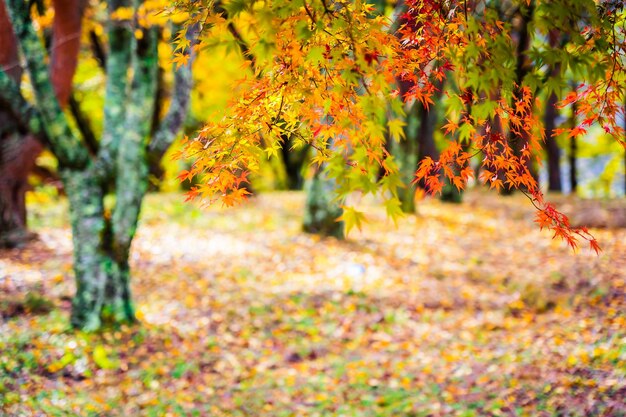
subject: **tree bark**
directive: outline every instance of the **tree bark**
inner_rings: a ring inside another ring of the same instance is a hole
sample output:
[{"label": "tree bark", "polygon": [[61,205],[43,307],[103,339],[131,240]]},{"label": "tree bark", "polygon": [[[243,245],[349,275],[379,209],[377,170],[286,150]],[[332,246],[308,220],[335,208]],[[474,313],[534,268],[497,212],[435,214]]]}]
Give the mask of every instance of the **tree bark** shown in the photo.
[{"label": "tree bark", "polygon": [[[516,83],[513,98],[513,104],[521,99],[522,92],[521,87],[525,77],[531,69],[530,60],[527,56],[531,40],[531,34],[529,27],[533,19],[535,8],[534,0],[531,0],[527,6],[522,6],[520,10],[521,14],[520,19],[519,38],[516,50]],[[519,157],[524,146],[528,145],[528,139],[527,134],[523,133],[517,138],[512,132],[509,134],[508,141],[515,155]],[[506,186],[501,191],[501,195],[513,195],[514,188]],[[527,167],[531,174],[536,178],[536,173],[530,159],[528,162],[529,166]]]},{"label": "tree bark", "polygon": [[126,108],[126,133],[117,155],[117,170],[115,191],[116,203],[112,216],[112,220],[115,256],[119,263],[127,262],[130,252],[130,246],[135,234],[142,201],[147,189],[148,177],[147,138],[151,128],[151,116],[154,110],[157,84],[158,57],[157,52],[157,43],[158,39],[156,28],[146,30],[141,40],[137,42],[137,52],[134,58],[130,100]]},{"label": "tree bark", "polygon": [[[97,329],[104,323],[135,322],[135,317],[131,299],[129,258],[131,243],[135,235],[142,201],[146,191],[148,174],[147,143],[146,139],[150,131],[156,89],[157,61],[157,30],[151,27],[137,43],[132,61],[133,77],[130,87],[130,95],[126,96],[125,90],[115,89],[115,93],[123,97],[110,97],[109,107],[129,101],[123,109],[109,109],[109,115],[123,116],[123,120],[116,120],[123,125],[115,129],[124,136],[114,139],[120,142],[115,148],[116,164],[114,190],[116,201],[110,220],[104,216],[103,203],[108,184],[91,165],[86,171],[71,173],[66,180],[73,209],[73,223],[77,288],[76,301],[73,306],[72,322],[74,326],[89,330]],[[111,53],[111,62],[115,62],[115,53]],[[120,66],[126,68],[124,61],[118,61]],[[111,68],[112,72],[121,71],[117,68]]]},{"label": "tree bark", "polygon": [[73,76],[77,68],[80,45],[82,26],[82,21],[86,0],[54,0],[52,2],[55,12],[55,18],[52,25],[52,49],[50,55],[50,71],[52,84],[54,88],[57,99],[62,108],[66,107],[72,91],[72,86]]},{"label": "tree bark", "polygon": [[[105,90],[104,127],[98,153],[97,164],[98,174],[102,176],[104,180],[111,181],[115,175],[117,152],[126,127],[125,122],[125,104],[127,97],[128,75],[131,62],[131,44],[132,34],[130,22],[110,19],[108,33],[108,55],[106,61],[106,72],[107,76]],[[130,0],[115,0],[108,2],[109,14],[112,15],[119,8],[130,7]]]},{"label": "tree bark", "polygon": [[561,168],[560,163],[561,153],[554,132],[556,125],[556,119],[558,115],[558,111],[556,107],[557,99],[558,101],[556,94],[552,93],[546,105],[544,119],[544,123],[546,134],[546,148],[548,172],[548,190],[554,192],[562,192],[562,184],[560,168]]},{"label": "tree bark", "polygon": [[286,186],[287,190],[302,190],[304,185],[303,169],[307,159],[308,152],[310,147],[307,145],[299,149],[293,149],[293,144],[289,137],[285,137],[283,145],[281,149],[282,160],[284,165],[286,177]]},{"label": "tree bark", "polygon": [[[156,28],[140,28],[136,19],[133,23],[112,21],[109,34],[109,53],[107,61],[107,82],[105,104],[105,130],[96,155],[88,151],[87,145],[79,140],[70,127],[54,91],[43,48],[31,24],[28,6],[21,0],[8,0],[9,10],[22,48],[26,57],[37,105],[35,110],[26,102],[14,82],[4,73],[0,71],[0,103],[8,103],[17,125],[32,132],[44,132],[49,139],[51,149],[59,161],[60,174],[70,201],[71,220],[74,248],[74,267],[77,289],[73,302],[71,322],[74,327],[92,331],[107,323],[131,322],[135,320],[131,299],[129,258],[131,243],[135,235],[142,201],[147,187],[148,164],[161,158],[182,127],[188,107],[191,84],[191,60],[174,72],[174,92],[168,112],[153,133],[153,140],[149,142],[154,105],[158,64]],[[111,213],[105,210],[104,199],[108,193],[114,193],[116,202]],[[130,5],[126,0],[113,0],[109,5],[109,12]],[[192,46],[198,31],[195,26],[186,32]],[[133,77],[129,85],[127,76],[132,64]],[[143,37],[130,36],[138,30],[143,30]]]},{"label": "tree bark", "polygon": [[401,203],[401,208],[404,213],[414,213],[416,209],[415,202],[415,196],[416,186],[413,181],[422,150],[426,148],[418,145],[418,141],[422,141],[426,142],[421,134],[422,126],[420,119],[424,112],[420,103],[414,103],[411,107],[406,117],[406,124],[404,128],[405,138],[398,141],[392,141],[391,146],[391,151],[398,165],[402,180],[405,187],[399,190],[398,197]]},{"label": "tree bark", "polygon": [[[32,136],[19,132],[10,112],[0,106],[0,247],[12,247],[19,246],[29,240],[33,235],[28,233],[26,226],[26,215],[25,194],[28,187],[27,174],[33,165],[40,148]],[[15,83],[19,85],[22,74],[22,69],[19,61],[17,41],[3,1],[0,1],[0,69]]]},{"label": "tree bark", "polygon": [[[554,192],[562,192],[562,183],[560,165],[561,152],[555,135],[556,121],[559,113],[556,107],[558,100],[556,93],[553,92],[549,97],[546,106],[544,116],[544,124],[546,135],[546,148],[548,172],[548,190]],[[557,29],[553,29],[548,34],[549,44],[551,48],[559,48],[560,33]],[[561,70],[561,63],[555,63],[550,70],[550,77],[554,78],[558,76]]]},{"label": "tree bark", "polygon": [[[35,235],[27,231],[25,196],[28,186],[28,176],[35,166],[35,161],[43,149],[42,139],[16,130],[5,129],[0,136],[0,247],[20,245]],[[53,34],[50,73],[53,88],[60,106],[63,107],[67,104],[71,90],[72,81],[76,68],[79,49],[82,17],[84,6],[83,0],[54,0],[56,17],[53,22]],[[0,1],[0,66],[19,88],[22,72],[18,54],[18,42],[3,1]],[[9,126],[14,118],[5,110],[0,110],[0,118],[5,126]],[[23,32],[27,35],[23,41],[32,41],[31,33]],[[23,30],[23,24],[16,29]]]},{"label": "tree bark", "polygon": [[[569,174],[570,188],[572,194],[576,194],[578,187],[577,160],[577,150],[578,146],[577,141],[577,137],[573,136],[570,140],[569,155],[568,155],[570,170]],[[572,106],[572,112],[570,122],[570,126],[575,129],[577,122],[576,111],[577,111],[575,102]]]},{"label": "tree bark", "polygon": [[86,171],[62,170],[62,178],[69,198],[74,252],[74,270],[77,287],[72,306],[71,323],[73,327],[89,331],[96,330],[104,323],[134,322],[134,318],[129,285],[129,272],[127,259],[120,262],[114,255],[110,220],[105,217],[104,202],[104,189],[91,165]]},{"label": "tree bark", "polygon": [[22,245],[37,236],[27,230],[27,218],[25,196],[29,186],[28,181],[28,175],[35,162],[36,157],[42,151],[42,145],[31,135],[22,136],[19,132],[0,138],[0,247],[17,247]]},{"label": "tree bark", "polygon": [[29,3],[19,0],[7,0],[7,4],[16,37],[19,39],[19,43],[26,61],[37,104],[37,109],[43,122],[44,131],[50,139],[50,148],[59,161],[60,165],[73,169],[85,167],[89,159],[88,152],[73,133],[63,112],[52,83],[44,49],[30,21]]},{"label": "tree bark", "polygon": [[318,234],[326,236],[331,236],[341,240],[345,237],[344,230],[344,223],[336,220],[342,215],[343,209],[333,200],[336,186],[335,181],[326,174],[320,166],[311,179],[305,183],[306,199],[303,226],[303,230],[308,233]]}]

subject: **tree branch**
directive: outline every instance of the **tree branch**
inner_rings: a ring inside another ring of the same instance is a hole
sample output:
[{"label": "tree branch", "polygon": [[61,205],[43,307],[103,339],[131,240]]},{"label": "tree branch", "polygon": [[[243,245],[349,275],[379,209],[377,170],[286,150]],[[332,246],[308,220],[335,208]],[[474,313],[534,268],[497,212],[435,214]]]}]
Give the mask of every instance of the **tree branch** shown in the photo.
[{"label": "tree branch", "polygon": [[90,154],[96,155],[99,147],[98,142],[94,133],[89,119],[80,108],[80,104],[77,99],[74,91],[70,96],[68,102],[70,111],[76,123],[77,127],[80,132]]},{"label": "tree branch", "polygon": [[199,27],[197,23],[188,29],[186,38],[190,41],[190,45],[184,53],[189,53],[191,56],[187,63],[175,70],[174,78],[173,95],[168,111],[161,123],[148,147],[149,159],[150,163],[159,163],[164,154],[171,145],[182,127],[188,111],[192,84],[192,66],[194,53],[193,49],[196,43],[199,32]]},{"label": "tree branch", "polygon": [[236,41],[244,58],[250,62],[253,72],[256,73],[257,66],[256,61],[254,54],[250,51],[249,46],[243,38],[235,26],[233,22],[229,22],[227,27],[230,33],[232,34]]},{"label": "tree branch", "polygon": [[[161,115],[163,107],[165,96],[165,88],[164,71],[162,67],[157,63],[156,86],[156,91],[154,101],[154,110],[151,119],[150,134],[151,138],[157,130],[161,121]],[[162,29],[157,27],[158,35],[158,41],[160,42],[162,39]]]},{"label": "tree branch", "polygon": [[28,3],[22,0],[7,0],[6,3],[16,36],[20,42],[20,46],[27,63],[28,70],[35,94],[37,108],[43,122],[43,127],[50,141],[50,147],[62,167],[69,168],[82,168],[87,164],[89,157],[86,149],[72,133],[67,120],[56,97],[50,77],[50,72],[46,63],[44,49],[32,25]]},{"label": "tree branch", "polygon": [[[128,73],[131,57],[131,49],[132,29],[129,22],[116,21],[110,18],[108,32],[108,55],[106,61],[106,76],[104,119],[104,128],[101,139],[97,162],[99,176],[111,178],[114,174],[115,163],[120,141],[124,134],[126,117],[125,110],[128,99],[127,89],[128,83]],[[118,8],[130,7],[131,3],[129,0],[114,0],[108,2],[108,12],[110,17]]]},{"label": "tree branch", "polygon": [[49,53],[50,57],[50,63],[51,81],[58,100],[62,108],[66,107],[72,91],[72,84],[74,76],[78,63],[78,57],[80,46],[83,14],[86,4],[86,0],[52,0],[55,12],[55,17],[52,24],[52,45]]},{"label": "tree branch", "polygon": [[101,38],[95,33],[92,29],[89,33],[90,44],[92,52],[95,58],[102,70],[106,72],[107,61],[107,57]]},{"label": "tree branch", "polygon": [[7,73],[0,71],[0,108],[10,114],[15,123],[17,130],[23,133],[30,132],[39,137],[45,137],[45,134],[42,121],[38,110],[24,99],[16,83],[11,79]]},{"label": "tree branch", "polygon": [[[242,36],[232,21],[229,21],[227,27],[229,31],[235,40],[244,58],[250,62],[253,72],[257,73],[256,72],[257,66],[256,62],[256,58],[250,49],[248,43],[244,40]],[[228,12],[222,5],[220,1],[214,3],[214,12],[222,14],[223,19],[229,20]],[[306,9],[306,2],[305,7]]]}]

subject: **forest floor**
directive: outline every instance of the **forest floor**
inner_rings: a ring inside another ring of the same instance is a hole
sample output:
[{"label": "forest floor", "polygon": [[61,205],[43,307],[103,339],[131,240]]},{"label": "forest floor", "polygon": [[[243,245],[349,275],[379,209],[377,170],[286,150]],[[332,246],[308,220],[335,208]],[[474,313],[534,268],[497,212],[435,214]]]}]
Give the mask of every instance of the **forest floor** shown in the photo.
[{"label": "forest floor", "polygon": [[374,206],[366,206],[371,221],[344,242],[301,234],[302,193],[265,194],[236,209],[202,209],[183,203],[181,195],[153,195],[148,197],[132,256],[134,296],[141,325],[88,335],[68,330],[68,319],[73,282],[70,232],[64,202],[34,201],[30,220],[40,239],[20,250],[0,251],[0,416],[551,416],[626,416],[626,229],[592,229],[604,250],[597,256],[586,249],[575,253],[534,226],[532,209],[522,196],[503,199],[475,191],[460,205],[447,205],[431,199],[419,203],[419,214],[401,219],[396,227]]}]

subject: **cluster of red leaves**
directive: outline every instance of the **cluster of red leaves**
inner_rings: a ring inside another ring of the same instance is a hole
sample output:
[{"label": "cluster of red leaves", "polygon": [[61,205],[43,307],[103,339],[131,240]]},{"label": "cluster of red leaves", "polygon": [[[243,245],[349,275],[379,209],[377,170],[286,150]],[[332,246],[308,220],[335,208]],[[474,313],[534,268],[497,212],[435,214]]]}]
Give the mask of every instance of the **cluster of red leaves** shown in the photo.
[{"label": "cluster of red leaves", "polygon": [[462,23],[454,12],[440,1],[408,1],[406,10],[400,18],[401,25],[396,34],[399,38],[401,48],[397,52],[394,71],[401,84],[408,85],[403,97],[405,101],[419,101],[427,108],[435,102],[431,98],[437,90],[436,84],[446,78],[446,73],[453,69],[448,57],[450,48],[465,43],[463,33],[458,29]]},{"label": "cluster of red leaves", "polygon": [[[420,163],[415,175],[415,182],[423,183],[429,192],[436,194],[442,192],[446,179],[458,189],[463,189],[474,173],[469,161],[475,156],[482,155],[480,180],[494,189],[520,189],[537,209],[536,221],[542,229],[546,228],[554,232],[554,236],[565,240],[573,249],[577,247],[579,239],[586,240],[594,251],[599,252],[598,241],[584,228],[572,228],[567,217],[545,200],[535,177],[531,171],[533,160],[541,164],[538,155],[544,140],[544,131],[534,111],[535,101],[530,89],[525,86],[515,86],[512,103],[503,98],[499,98],[494,117],[488,120],[478,120],[468,111],[463,112],[458,123],[451,120],[443,127],[447,135],[453,137],[463,124],[471,134],[468,140],[463,143],[457,139],[452,139],[437,161],[427,158]],[[399,65],[411,69],[409,77],[403,72],[402,77],[411,81],[413,86],[404,97],[408,100],[418,100],[428,107],[433,79],[441,80],[452,66],[449,59],[452,50],[461,48],[471,42],[485,42],[484,38],[474,39],[464,38],[462,29],[467,15],[455,10],[443,8],[442,3],[434,1],[411,1],[405,18],[409,23],[400,31],[403,45],[410,45],[401,56],[406,61]],[[601,86],[596,85],[586,90],[584,95],[569,96],[565,103],[575,100],[581,102],[578,112],[595,114],[582,123],[588,125],[600,118],[594,103],[601,97],[605,100],[600,112],[605,111],[602,120],[612,120],[607,131],[617,136],[624,131],[615,125],[620,107],[617,100],[618,88],[605,86],[600,96]],[[458,95],[468,109],[480,99],[466,88]],[[495,26],[483,28],[486,35],[499,33],[502,25],[495,21]],[[417,66],[406,65],[420,52],[424,61],[413,60],[412,64]],[[578,127],[570,133],[570,137],[581,133],[582,127]],[[464,68],[454,68],[457,73]]]}]

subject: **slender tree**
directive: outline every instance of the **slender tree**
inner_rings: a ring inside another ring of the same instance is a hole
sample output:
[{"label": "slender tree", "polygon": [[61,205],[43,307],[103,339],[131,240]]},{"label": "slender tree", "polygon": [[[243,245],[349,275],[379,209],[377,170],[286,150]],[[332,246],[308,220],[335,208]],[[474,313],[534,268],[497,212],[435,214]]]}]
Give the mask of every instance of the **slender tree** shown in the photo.
[{"label": "slender tree", "polygon": [[[142,200],[146,191],[149,163],[160,159],[176,137],[187,114],[191,84],[191,58],[174,70],[171,105],[151,136],[151,120],[155,103],[158,65],[157,47],[158,39],[156,26],[141,25],[137,10],[141,4],[127,0],[112,0],[108,2],[108,46],[104,114],[104,129],[96,154],[89,153],[89,147],[70,126],[57,95],[68,86],[60,83],[55,91],[53,79],[48,62],[44,48],[31,21],[30,2],[19,0],[5,0],[11,23],[25,60],[35,97],[32,105],[25,100],[18,86],[5,71],[0,72],[0,95],[4,103],[8,103],[18,123],[27,126],[31,133],[45,135],[59,163],[59,172],[69,199],[74,247],[74,271],[78,290],[74,298],[71,321],[73,326],[89,330],[97,329],[105,322],[135,321],[130,292],[129,252],[132,240],[135,235]],[[187,28],[188,45],[194,44],[195,26]],[[104,199],[107,194],[115,195],[114,207],[105,207]],[[131,19],[119,18],[124,14],[117,12],[130,9],[135,11]],[[58,9],[54,20],[64,20],[67,16]]]},{"label": "slender tree", "polygon": [[[545,143],[547,159],[548,177],[548,191],[562,192],[562,182],[560,168],[560,164],[561,152],[557,142],[556,133],[556,120],[559,113],[557,108],[558,98],[556,92],[552,91],[550,94],[545,107],[544,116],[544,125],[546,133]],[[559,32],[556,30],[551,30],[548,35],[550,48],[556,48],[559,46]],[[548,75],[554,79],[559,75],[561,68],[560,62],[556,62],[551,67]]]},{"label": "slender tree", "polygon": [[[569,177],[570,187],[571,193],[576,194],[578,190],[578,177],[577,162],[578,144],[578,140],[576,134],[570,138],[569,154],[568,156],[570,172],[569,173]],[[573,129],[577,125],[576,108],[575,103],[572,107],[572,111],[570,117],[570,125]]]}]

